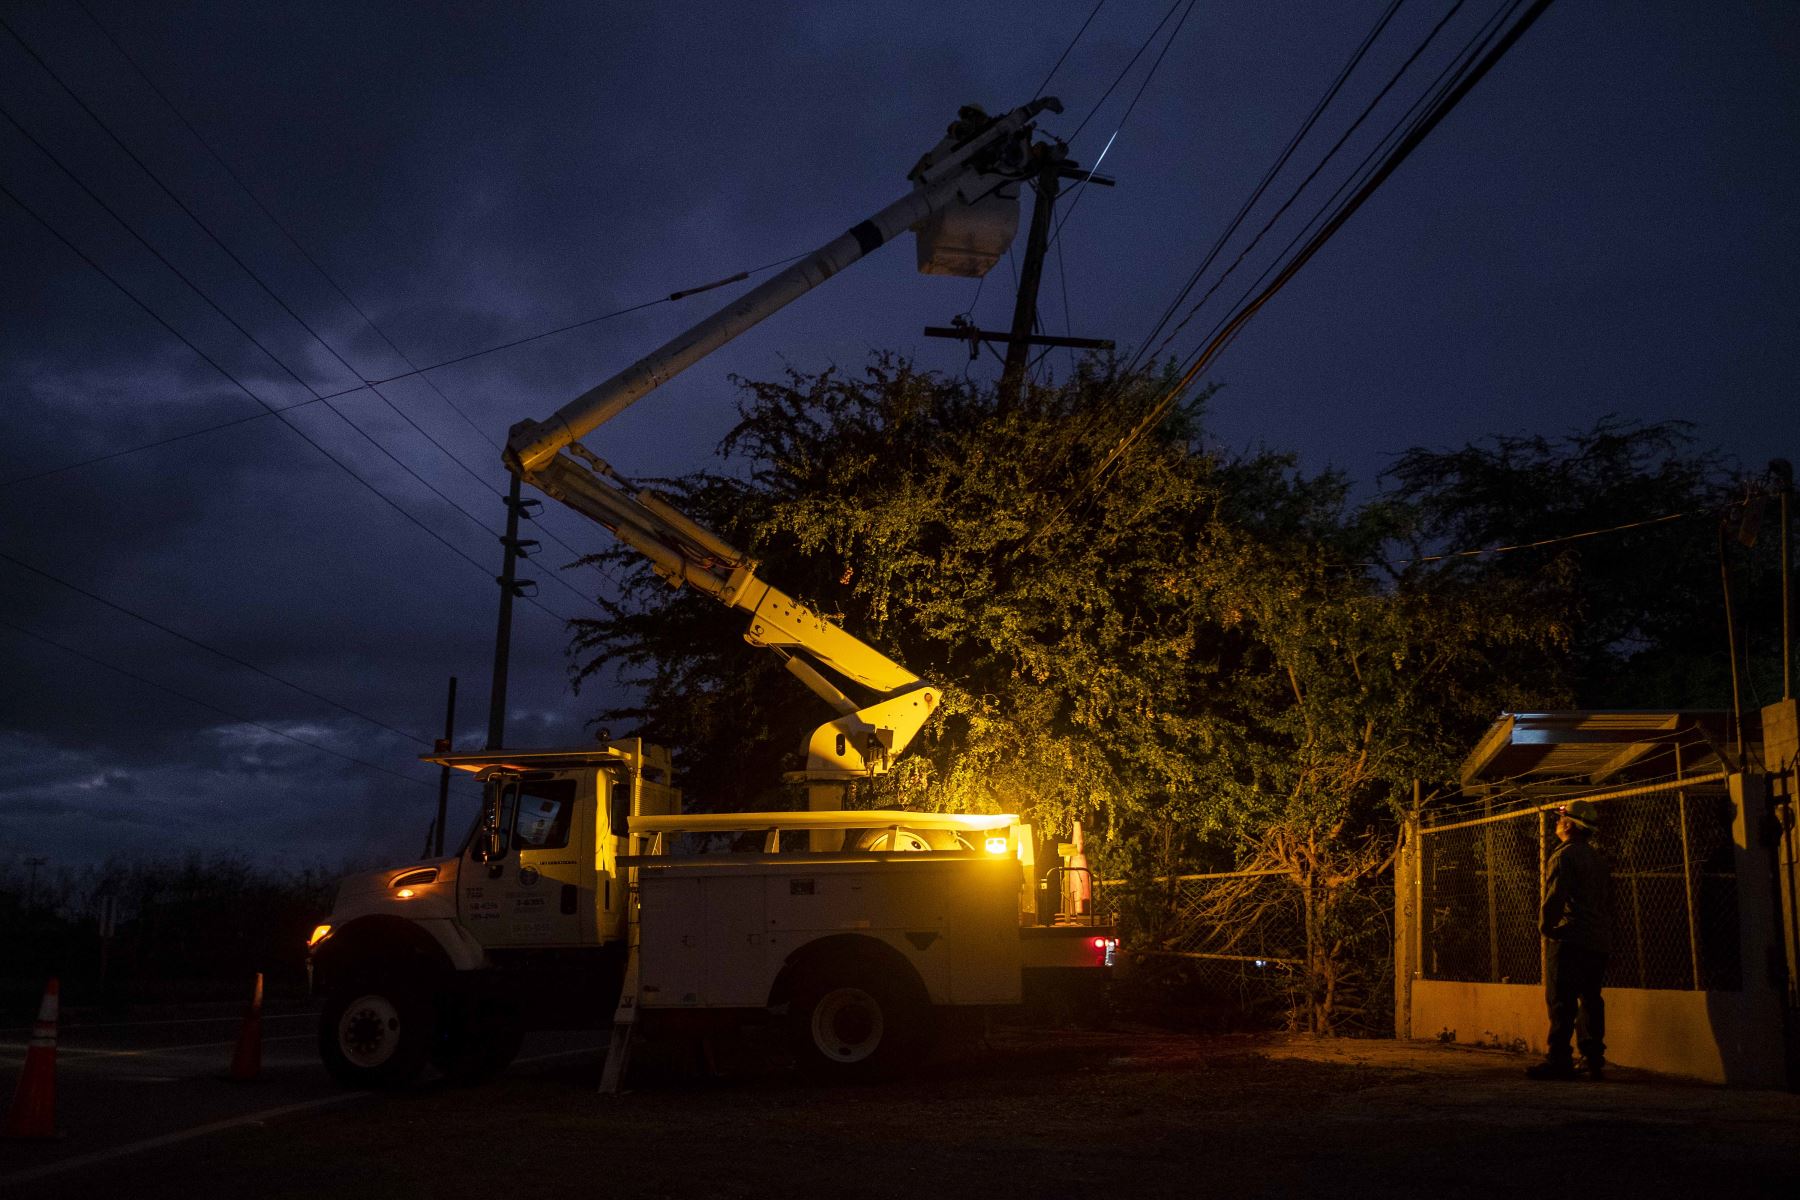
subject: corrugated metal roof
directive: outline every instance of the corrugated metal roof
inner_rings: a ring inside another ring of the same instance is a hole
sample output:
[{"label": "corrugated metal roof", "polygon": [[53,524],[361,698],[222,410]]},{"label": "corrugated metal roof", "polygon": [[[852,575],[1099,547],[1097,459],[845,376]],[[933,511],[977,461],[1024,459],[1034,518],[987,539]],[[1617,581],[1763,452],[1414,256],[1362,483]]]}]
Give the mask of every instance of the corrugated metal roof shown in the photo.
[{"label": "corrugated metal roof", "polygon": [[1464,785],[1523,779],[1537,781],[1580,777],[1593,784],[1617,779],[1674,774],[1678,765],[1683,773],[1713,768],[1720,760],[1715,748],[1728,742],[1730,714],[1709,710],[1578,710],[1570,711],[1504,714],[1494,722],[1462,765],[1459,776]]}]

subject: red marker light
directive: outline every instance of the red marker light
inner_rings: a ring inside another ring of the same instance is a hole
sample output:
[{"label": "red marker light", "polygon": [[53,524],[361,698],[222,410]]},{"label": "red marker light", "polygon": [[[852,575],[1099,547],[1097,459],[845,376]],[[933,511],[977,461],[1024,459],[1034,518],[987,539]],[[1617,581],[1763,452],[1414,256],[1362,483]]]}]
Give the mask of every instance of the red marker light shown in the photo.
[{"label": "red marker light", "polygon": [[1100,937],[1092,938],[1092,946],[1097,949],[1104,949],[1107,943],[1107,939]]}]

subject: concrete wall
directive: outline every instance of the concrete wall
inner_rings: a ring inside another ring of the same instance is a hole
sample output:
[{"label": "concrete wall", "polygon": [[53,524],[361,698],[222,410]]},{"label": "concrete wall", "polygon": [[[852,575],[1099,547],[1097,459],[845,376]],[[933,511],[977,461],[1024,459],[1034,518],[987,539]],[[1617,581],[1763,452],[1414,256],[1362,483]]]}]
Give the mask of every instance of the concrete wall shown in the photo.
[{"label": "concrete wall", "polygon": [[[1768,1003],[1760,988],[1743,993],[1611,988],[1605,990],[1608,1061],[1621,1065],[1692,1077],[1710,1082],[1759,1087],[1783,1087],[1785,1071],[1778,1038],[1770,1038]],[[1539,985],[1486,984],[1415,979],[1411,984],[1410,1028],[1414,1037],[1544,1052],[1548,1023],[1543,988]]]},{"label": "concrete wall", "polygon": [[[1607,988],[1607,1059],[1618,1064],[1743,1086],[1780,1087],[1788,1085],[1783,1006],[1784,972],[1770,970],[1782,962],[1779,897],[1775,893],[1772,849],[1757,832],[1769,802],[1764,779],[1733,774],[1727,784],[1736,809],[1734,836],[1740,922],[1738,933],[1743,987],[1735,992]],[[1419,978],[1416,830],[1409,829],[1396,864],[1396,1035],[1545,1052],[1548,1021],[1543,986],[1439,981]]]}]

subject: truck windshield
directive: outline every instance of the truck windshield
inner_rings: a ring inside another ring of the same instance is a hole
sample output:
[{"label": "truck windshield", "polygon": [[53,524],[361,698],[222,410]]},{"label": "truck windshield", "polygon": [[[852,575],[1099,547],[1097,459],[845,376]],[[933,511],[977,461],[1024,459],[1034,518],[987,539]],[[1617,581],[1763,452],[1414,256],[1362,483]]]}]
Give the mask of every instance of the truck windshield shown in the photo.
[{"label": "truck windshield", "polygon": [[[469,857],[479,862],[503,858],[513,850],[551,850],[568,846],[576,802],[576,780],[545,772],[522,776],[500,773],[488,779],[489,797],[464,844]],[[490,813],[495,815],[498,834],[491,851],[483,834]]]}]

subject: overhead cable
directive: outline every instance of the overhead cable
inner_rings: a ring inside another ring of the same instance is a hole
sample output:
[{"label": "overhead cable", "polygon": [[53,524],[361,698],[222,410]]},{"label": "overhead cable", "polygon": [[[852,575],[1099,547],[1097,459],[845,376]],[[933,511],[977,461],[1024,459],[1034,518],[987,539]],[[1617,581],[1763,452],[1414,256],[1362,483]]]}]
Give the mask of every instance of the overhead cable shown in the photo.
[{"label": "overhead cable", "polygon": [[1096,4],[1044,78],[1034,93],[1034,97],[1045,95],[1050,83],[1104,5],[1107,0],[1097,0]]},{"label": "overhead cable", "polygon": [[[360,374],[308,321],[297,312],[204,221],[21,36],[1,17],[0,25],[93,122],[215,246],[354,378],[362,378]],[[279,367],[317,399],[323,398],[318,388],[300,376],[205,293],[72,171],[62,160],[0,106],[0,113],[24,136],[191,289]],[[402,470],[460,514],[492,536],[499,536],[486,522],[428,480],[336,406],[327,402],[325,406]],[[378,387],[370,387],[373,394],[447,456],[470,473],[476,474],[385,396]],[[586,603],[592,599],[556,574],[551,577]],[[571,547],[564,547],[572,554],[579,554]]]},{"label": "overhead cable", "polygon": [[[1119,120],[1101,153],[1087,170],[1090,174],[1098,169],[1127,123],[1195,7],[1197,0],[1189,0],[1187,7],[1164,43]],[[1085,177],[1071,189],[1073,196],[1064,212],[1049,235],[1048,244],[1056,243],[1064,226],[1074,213],[1086,191],[1082,186],[1086,181]]]},{"label": "overhead cable", "polygon": [[153,618],[72,582],[4,551],[0,551],[0,559],[20,569],[50,581],[66,589],[236,665],[247,669],[407,740],[429,747],[432,741],[417,734],[400,729],[242,658],[165,624]]},{"label": "overhead cable", "polygon": [[[417,367],[386,333],[348,293],[269,208],[140,64],[96,16],[84,0],[75,0],[76,5],[93,25],[240,190],[314,270],[409,369],[416,371]],[[432,384],[439,397],[479,435],[494,441],[465,411]],[[352,371],[361,379],[363,373]]]},{"label": "overhead cable", "polygon": [[1709,507],[1671,513],[1610,526],[1513,544],[1462,550],[1431,555],[1422,555],[1407,559],[1379,560],[1348,565],[1367,567],[1396,567],[1476,557],[1544,547],[1673,522],[1698,516],[1716,515],[1721,509]]},{"label": "overhead cable", "polygon": [[1051,462],[1037,473],[1040,481],[1062,465],[1074,447],[1110,418],[1113,405],[1123,396],[1130,373],[1144,357],[1143,350],[1162,331],[1223,249],[1354,72],[1404,1],[1393,0],[1364,38],[1345,65],[1245,201],[1145,337],[1123,369],[1120,382],[1075,421]]},{"label": "overhead cable", "polygon": [[[178,434],[1,481],[3,489],[188,439],[233,426],[308,407],[321,402],[348,396],[375,386],[401,380],[564,333],[669,301],[669,297],[664,296],[503,343],[442,360],[417,369],[374,380],[364,381],[356,386],[283,406],[265,404],[265,411],[204,426]],[[795,255],[752,269],[752,275],[786,264],[804,255]]]},{"label": "overhead cable", "polygon": [[[216,245],[241,271],[256,283],[257,288],[261,288],[268,299],[272,300],[302,329],[329,354],[357,380],[364,380],[367,384],[367,377],[346,359],[330,341],[295,310],[270,286],[261,273],[257,272],[237,254],[208,224],[175,193],[175,189],[166,184],[160,175],[155,171],[130,148],[106,120],[98,113],[69,85],[67,80],[60,76],[54,67],[50,67],[50,63],[23,40],[22,36],[9,25],[5,25],[5,19],[0,17],[0,27],[5,27],[5,31],[13,36],[13,40],[18,42],[38,65],[63,91],[88,117],[117,147],[157,186],[160,191],[180,209],[212,242],[212,245]],[[382,327],[376,325],[360,305],[356,303],[331,275],[306,249],[279,218],[275,218],[275,214],[251,191],[245,183],[225,160],[200,133],[194,126],[193,122],[189,122],[180,108],[176,108],[175,104],[153,81],[135,59],[130,56],[106,28],[94,19],[94,14],[83,5],[83,11],[90,22],[94,23],[95,29],[99,29],[103,35],[121,55],[137,72],[149,88],[166,107],[193,137],[221,168],[234,184],[238,185],[238,189],[250,199],[261,213],[281,234],[306,261],[338,294],[361,319],[363,323],[375,332],[400,358],[401,362],[407,363],[407,367],[414,367],[414,364],[389,337],[382,331]],[[498,497],[504,497],[505,493],[482,475],[444,444],[416,421],[398,405],[379,387],[373,383],[369,383],[369,389],[383,404],[391,408],[392,412],[408,425],[421,437],[449,459],[482,486]],[[481,526],[482,531],[492,534],[496,532],[488,526],[487,521],[474,515],[453,498],[448,496],[411,468],[396,455],[383,446],[371,435],[351,421],[347,416],[331,405],[325,405],[331,410],[359,432],[384,453],[398,466],[427,487],[437,497],[476,524]],[[436,381],[428,379],[424,381],[447,405],[466,421],[470,421],[470,425],[477,430],[477,434],[481,434],[482,430],[471,421],[469,417],[438,387]],[[570,554],[576,554],[580,559],[581,553],[549,531],[545,530],[541,533],[560,545]],[[560,576],[553,576],[554,579],[573,592],[584,601],[589,601],[590,597],[585,595],[581,590],[568,583]],[[305,386],[318,398],[322,399],[317,389],[309,384]],[[490,435],[482,434],[492,443],[498,446],[500,445]],[[607,578],[616,586],[618,581],[608,574]]]},{"label": "overhead cable", "polygon": [[1405,0],[1391,0],[1390,4],[1367,34],[1319,100],[1219,236],[1148,335],[1139,341],[1139,348],[1127,365],[1128,371],[1145,357],[1142,349],[1156,338],[1239,228],[1252,209],[1282,171],[1305,138],[1354,72]]},{"label": "overhead cable", "polygon": [[[278,410],[259,397],[240,379],[154,310],[149,304],[59,230],[45,217],[0,181],[0,193],[10,200],[153,320],[240,391],[261,406],[351,478],[428,535],[475,568],[487,574],[489,569],[425,524],[291,422],[285,419],[285,410]],[[545,608],[534,600],[533,604],[566,624],[566,619]]]},{"label": "overhead cable", "polygon": [[1362,185],[1278,273],[1268,286],[1231,316],[1193,359],[1187,370],[1124,438],[1110,451],[1071,496],[1033,536],[1035,542],[1078,500],[1100,484],[1106,474],[1136,442],[1161,423],[1186,389],[1245,324],[1268,302],[1360,207],[1475,86],[1547,8],[1552,0],[1534,0],[1530,7],[1404,136]]},{"label": "overhead cable", "polygon": [[[1123,81],[1142,54],[1148,49],[1162,29],[1182,5],[1183,0],[1174,0],[1164,15],[1100,97],[1090,108],[1088,113],[1066,141],[1073,143],[1117,87]],[[1191,9],[1194,0],[1187,0]]]},{"label": "overhead cable", "polygon": [[241,715],[106,661],[53,638],[0,618],[0,626],[49,645],[90,663],[233,720],[276,736],[420,787],[437,788],[437,782],[404,775],[390,769]]},{"label": "overhead cable", "polygon": [[[1375,141],[1375,145],[1337,186],[1332,193],[1289,239],[1271,262],[1237,299],[1237,305],[1250,298],[1287,259],[1288,255],[1328,218],[1347,193],[1367,180],[1374,166],[1393,151],[1393,146],[1403,138],[1442,97],[1467,66],[1506,21],[1508,8],[1503,5],[1463,45],[1426,89],[1416,97],[1405,112]],[[1262,241],[1274,225],[1287,211],[1310,183],[1345,144],[1350,137],[1388,93],[1436,37],[1438,33],[1462,5],[1462,0],[1458,0],[1418,46],[1370,102],[1337,140],[1300,185],[1264,225],[1224,271],[1193,306],[1156,349],[1157,355],[1176,337],[1200,311],[1244,260]],[[1212,329],[1216,334],[1236,308],[1228,308],[1228,317],[1222,317]],[[1516,9],[1518,0],[1507,0]]]}]

